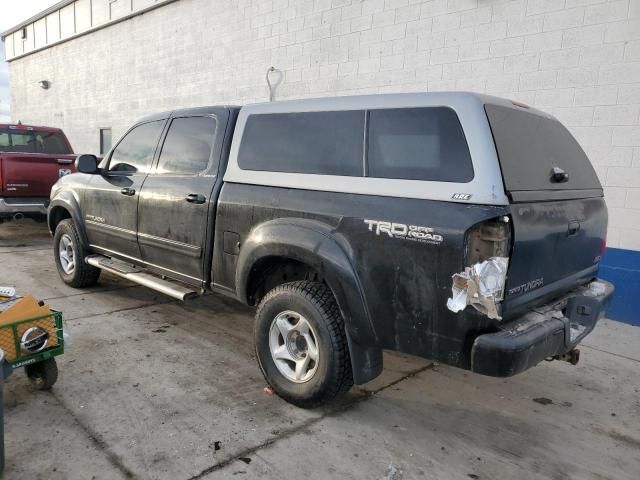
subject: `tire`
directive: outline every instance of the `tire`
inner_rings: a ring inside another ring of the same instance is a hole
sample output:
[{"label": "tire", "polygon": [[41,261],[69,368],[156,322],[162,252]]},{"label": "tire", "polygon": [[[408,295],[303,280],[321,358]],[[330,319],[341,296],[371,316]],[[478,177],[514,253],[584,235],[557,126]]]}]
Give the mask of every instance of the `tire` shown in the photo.
[{"label": "tire", "polygon": [[32,386],[39,390],[49,390],[56,383],[58,376],[58,369],[57,364],[54,358],[50,358],[44,361],[28,365],[25,368],[25,372]]},{"label": "tire", "polygon": [[[344,322],[332,292],[323,283],[307,281],[297,281],[278,286],[266,294],[258,306],[254,331],[256,355],[263,374],[267,382],[279,396],[288,402],[303,408],[312,408],[331,402],[336,396],[349,390],[353,384],[353,378]],[[301,369],[295,369],[302,362]]]},{"label": "tire", "polygon": [[[89,253],[86,248],[82,245],[78,232],[75,225],[71,219],[64,219],[57,225],[54,236],[54,256],[58,272],[62,280],[67,284],[75,288],[83,288],[92,286],[96,284],[100,275],[101,270],[85,263],[85,259]],[[69,268],[71,260],[73,263],[73,268]]]}]

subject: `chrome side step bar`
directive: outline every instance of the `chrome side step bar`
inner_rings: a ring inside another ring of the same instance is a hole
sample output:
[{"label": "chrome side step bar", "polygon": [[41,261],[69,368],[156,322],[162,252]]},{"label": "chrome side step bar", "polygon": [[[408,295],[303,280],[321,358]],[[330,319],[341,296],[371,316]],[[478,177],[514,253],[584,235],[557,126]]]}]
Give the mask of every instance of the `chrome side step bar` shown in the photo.
[{"label": "chrome side step bar", "polygon": [[187,287],[168,280],[164,280],[139,268],[130,266],[131,265],[100,255],[91,255],[85,258],[85,262],[90,265],[157,291],[176,299],[183,301],[199,296],[198,292]]}]

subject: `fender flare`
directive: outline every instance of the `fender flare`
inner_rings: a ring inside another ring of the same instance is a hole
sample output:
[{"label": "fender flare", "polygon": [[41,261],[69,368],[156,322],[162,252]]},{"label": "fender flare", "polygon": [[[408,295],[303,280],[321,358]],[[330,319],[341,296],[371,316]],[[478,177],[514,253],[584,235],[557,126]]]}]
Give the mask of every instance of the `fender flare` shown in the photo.
[{"label": "fender flare", "polygon": [[350,351],[355,383],[361,384],[374,378],[382,371],[382,350],[378,346],[378,340],[364,296],[362,286],[350,259],[349,247],[346,241],[340,241],[340,237],[332,227],[319,221],[306,219],[276,219],[264,223],[252,230],[240,249],[236,272],[236,290],[239,298],[245,303],[249,303],[247,288],[250,275],[256,263],[262,259],[275,256],[295,260],[306,264],[315,269],[324,278],[335,297],[345,322],[345,327]]},{"label": "fender flare", "polygon": [[53,220],[51,214],[55,208],[63,208],[69,213],[76,227],[82,243],[84,247],[88,247],[88,240],[78,200],[75,194],[69,191],[61,191],[51,201],[48,208],[47,219],[47,224],[50,232],[53,236],[55,232],[52,224]]}]

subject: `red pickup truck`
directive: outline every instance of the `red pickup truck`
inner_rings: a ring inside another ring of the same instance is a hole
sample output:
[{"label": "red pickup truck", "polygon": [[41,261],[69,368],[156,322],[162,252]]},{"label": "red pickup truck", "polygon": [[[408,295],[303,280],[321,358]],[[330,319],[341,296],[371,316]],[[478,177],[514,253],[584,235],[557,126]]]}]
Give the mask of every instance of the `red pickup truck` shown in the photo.
[{"label": "red pickup truck", "polygon": [[76,157],[68,140],[61,129],[22,125],[0,124],[0,223],[8,219],[27,217],[38,218],[46,214],[51,188],[60,177],[75,171],[74,162]]}]

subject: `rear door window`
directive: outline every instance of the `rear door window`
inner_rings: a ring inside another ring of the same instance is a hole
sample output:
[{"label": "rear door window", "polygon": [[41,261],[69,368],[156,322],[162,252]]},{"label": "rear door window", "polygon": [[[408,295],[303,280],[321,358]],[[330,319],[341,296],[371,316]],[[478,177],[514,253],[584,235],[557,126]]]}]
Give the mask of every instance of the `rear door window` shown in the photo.
[{"label": "rear door window", "polygon": [[363,149],[365,111],[329,111],[327,112],[313,112],[270,114],[256,114],[248,116],[238,155],[238,163],[241,169],[295,173],[348,176],[362,176],[364,172],[363,161]]},{"label": "rear door window", "polygon": [[[600,189],[601,187],[595,171],[585,153],[572,135],[560,122],[555,119],[522,109],[498,105],[486,104],[485,109],[489,121],[501,167],[506,190],[510,192],[519,191]],[[566,182],[552,182],[552,171],[554,167],[559,167],[569,176]]]},{"label": "rear door window", "polygon": [[377,110],[370,110],[368,142],[368,177],[466,183],[472,180],[474,175],[472,161],[462,127],[456,114],[452,109],[445,107],[426,107]]},{"label": "rear door window", "polygon": [[197,174],[207,169],[215,136],[216,120],[210,117],[187,117],[183,118],[175,118],[172,122],[163,145],[156,173],[191,174]]}]

